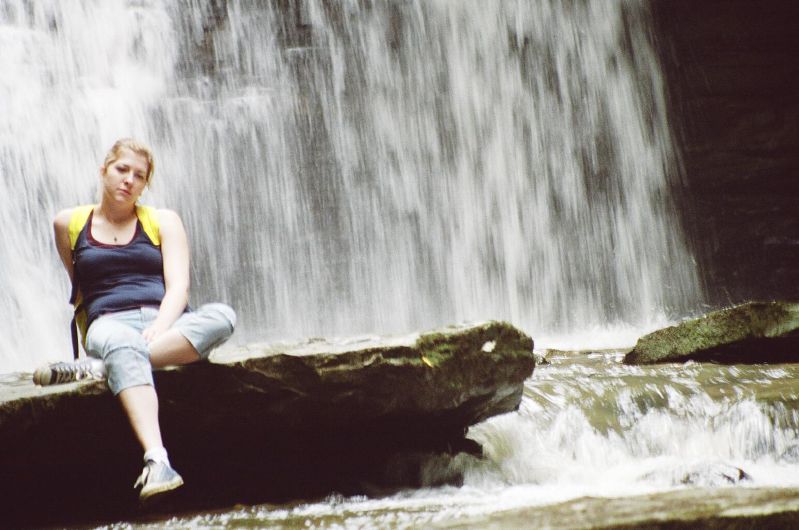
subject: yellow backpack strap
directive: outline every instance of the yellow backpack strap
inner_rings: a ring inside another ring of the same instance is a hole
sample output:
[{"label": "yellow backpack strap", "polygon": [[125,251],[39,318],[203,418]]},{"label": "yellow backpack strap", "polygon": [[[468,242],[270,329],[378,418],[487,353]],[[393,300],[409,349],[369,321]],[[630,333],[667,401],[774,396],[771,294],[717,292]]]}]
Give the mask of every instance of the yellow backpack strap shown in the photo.
[{"label": "yellow backpack strap", "polygon": [[142,228],[155,246],[160,246],[160,241],[158,215],[156,209],[152,207],[140,205],[137,205],[137,215],[142,225]]},{"label": "yellow backpack strap", "polygon": [[84,205],[74,208],[68,224],[68,229],[70,244],[70,248],[74,250],[79,235],[81,231],[86,224],[91,213],[96,205],[91,204],[89,205]]},{"label": "yellow backpack strap", "polygon": [[[72,322],[70,326],[72,339],[73,353],[74,358],[78,359],[79,354],[78,343],[79,338],[78,333],[79,331],[84,343],[85,348],[86,324],[86,312],[82,305],[82,296],[80,292],[77,277],[74,276],[70,301],[74,306],[75,312]],[[89,217],[95,206],[92,204],[79,206],[73,209],[68,226],[68,232],[70,243],[70,248],[74,251],[79,234],[83,229],[87,222]]]}]

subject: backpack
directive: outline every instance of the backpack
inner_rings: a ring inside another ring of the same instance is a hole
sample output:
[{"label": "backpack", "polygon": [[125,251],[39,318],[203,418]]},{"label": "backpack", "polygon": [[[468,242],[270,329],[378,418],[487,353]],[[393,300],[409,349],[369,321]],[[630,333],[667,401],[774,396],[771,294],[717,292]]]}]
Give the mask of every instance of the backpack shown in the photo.
[{"label": "backpack", "polygon": [[[87,313],[83,303],[83,298],[80,288],[77,270],[74,266],[74,251],[79,235],[85,226],[91,213],[97,205],[89,204],[74,208],[68,224],[68,229],[70,248],[73,252],[73,278],[70,302],[74,307],[74,315],[70,326],[72,339],[73,355],[76,360],[79,356],[79,346],[78,333],[81,338],[80,343],[85,347],[87,327]],[[155,208],[136,204],[136,214],[144,231],[155,246],[160,246],[159,226],[157,214]]]}]

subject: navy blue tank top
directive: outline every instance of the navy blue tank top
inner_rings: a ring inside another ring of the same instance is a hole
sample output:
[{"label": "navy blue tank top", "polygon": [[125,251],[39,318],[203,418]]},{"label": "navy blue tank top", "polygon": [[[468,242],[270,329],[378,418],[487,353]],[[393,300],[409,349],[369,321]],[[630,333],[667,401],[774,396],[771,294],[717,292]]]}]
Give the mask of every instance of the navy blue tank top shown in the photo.
[{"label": "navy blue tank top", "polygon": [[108,245],[95,240],[91,235],[93,212],[78,237],[74,251],[76,278],[83,297],[83,304],[87,311],[87,327],[101,314],[137,308],[143,306],[159,306],[165,294],[163,271],[163,262],[160,248],[154,245],[138,221],[133,238],[127,245]]}]

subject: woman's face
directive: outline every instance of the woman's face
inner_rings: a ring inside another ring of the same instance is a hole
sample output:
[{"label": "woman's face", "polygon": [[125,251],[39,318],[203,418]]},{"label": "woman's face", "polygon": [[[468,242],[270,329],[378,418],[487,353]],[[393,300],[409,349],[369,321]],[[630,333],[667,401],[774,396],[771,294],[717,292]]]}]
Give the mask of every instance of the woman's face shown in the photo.
[{"label": "woman's face", "polygon": [[143,191],[147,183],[148,163],[145,157],[126,148],[121,148],[117,158],[101,169],[104,196],[116,201],[135,203]]}]

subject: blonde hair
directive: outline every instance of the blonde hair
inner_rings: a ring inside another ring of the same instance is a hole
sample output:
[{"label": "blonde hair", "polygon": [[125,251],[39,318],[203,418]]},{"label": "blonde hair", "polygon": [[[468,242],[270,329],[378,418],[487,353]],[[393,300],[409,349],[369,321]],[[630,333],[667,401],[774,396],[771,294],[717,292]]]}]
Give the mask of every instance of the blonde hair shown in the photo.
[{"label": "blonde hair", "polygon": [[145,181],[147,186],[149,186],[154,169],[154,162],[152,153],[148,146],[132,138],[124,138],[116,141],[106,155],[103,164],[103,168],[105,169],[120,157],[121,149],[127,149],[145,158],[148,164],[148,168]]}]

